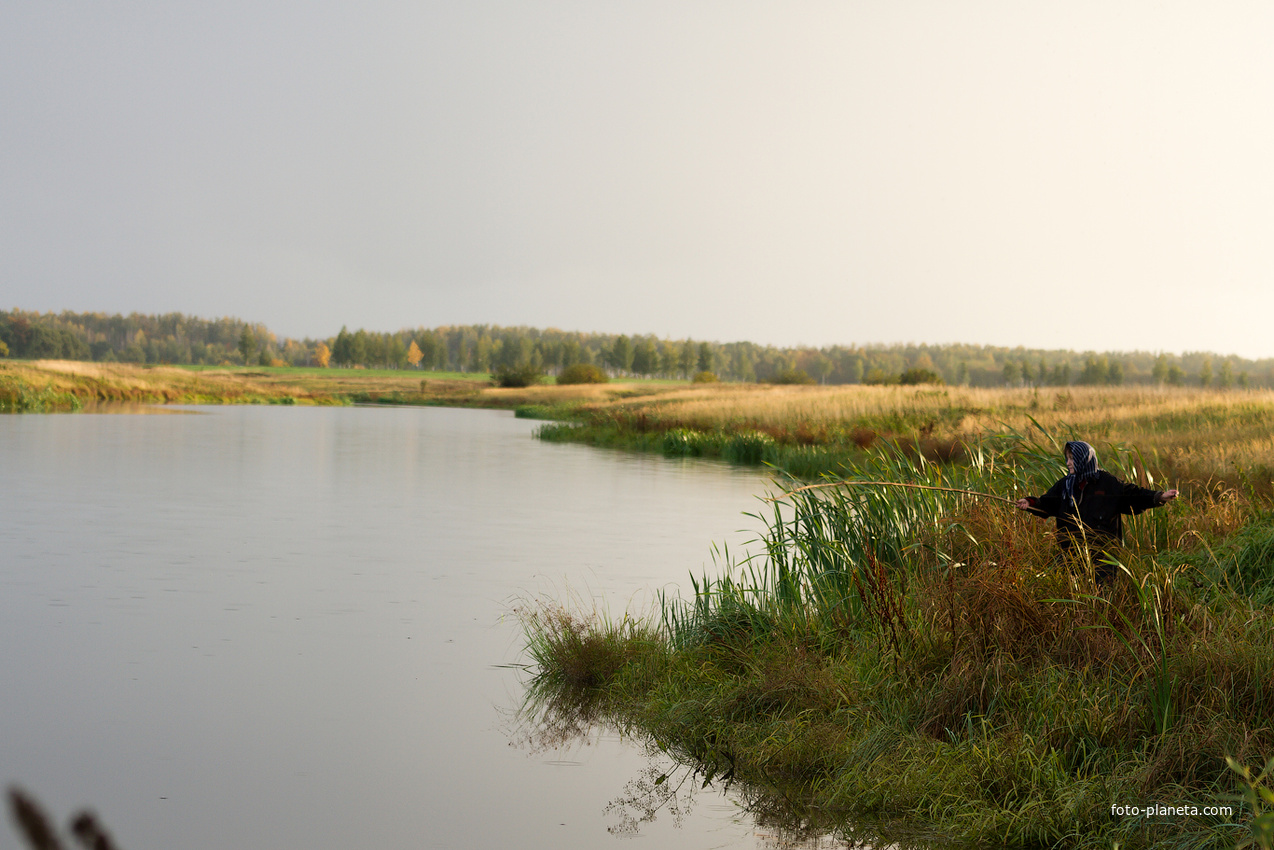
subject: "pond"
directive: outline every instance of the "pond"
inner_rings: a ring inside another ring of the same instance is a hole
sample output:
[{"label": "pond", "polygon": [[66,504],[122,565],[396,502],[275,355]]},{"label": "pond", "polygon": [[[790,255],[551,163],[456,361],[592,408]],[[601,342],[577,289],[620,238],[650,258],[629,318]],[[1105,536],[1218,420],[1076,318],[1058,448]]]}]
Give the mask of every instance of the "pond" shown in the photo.
[{"label": "pond", "polygon": [[[533,423],[503,412],[445,409],[207,407],[179,416],[0,416],[0,782],[24,786],[61,820],[82,805],[92,805],[124,848],[598,848],[633,840],[622,804],[653,768],[640,744],[603,732],[555,746],[529,740],[517,716],[525,677],[516,607],[539,598],[566,599],[612,612],[650,610],[657,589],[689,588],[688,575],[711,563],[711,543],[742,547],[757,526],[748,516],[771,484],[755,470],[537,442]],[[637,827],[636,840],[669,848],[776,846],[727,795],[707,789],[677,819],[670,810]]]}]

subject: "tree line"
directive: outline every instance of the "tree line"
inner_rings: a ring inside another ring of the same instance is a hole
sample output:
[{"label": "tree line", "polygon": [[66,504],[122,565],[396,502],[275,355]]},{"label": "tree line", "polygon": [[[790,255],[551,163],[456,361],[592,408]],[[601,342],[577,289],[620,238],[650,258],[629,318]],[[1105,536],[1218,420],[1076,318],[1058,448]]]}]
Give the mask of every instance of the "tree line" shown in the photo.
[{"label": "tree line", "polygon": [[30,359],[63,359],[163,364],[294,366],[404,369],[472,373],[530,369],[552,375],[575,364],[594,364],[614,377],[686,379],[705,372],[727,381],[837,384],[942,383],[977,386],[1040,386],[1158,384],[1227,388],[1274,386],[1274,359],[1252,360],[1203,352],[1081,352],[955,344],[933,345],[856,345],[786,348],[751,343],[672,340],[649,334],[625,335],[486,325],[424,327],[388,332],[344,329],[329,338],[280,339],[265,326],[231,318],[204,319],[180,314],[41,313],[16,310],[0,311],[0,356]]}]

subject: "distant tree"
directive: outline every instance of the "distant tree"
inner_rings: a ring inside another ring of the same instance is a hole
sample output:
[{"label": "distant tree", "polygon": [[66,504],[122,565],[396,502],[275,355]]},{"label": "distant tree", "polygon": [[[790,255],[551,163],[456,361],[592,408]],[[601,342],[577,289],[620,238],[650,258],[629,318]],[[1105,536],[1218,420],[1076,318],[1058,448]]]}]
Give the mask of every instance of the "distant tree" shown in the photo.
[{"label": "distant tree", "polygon": [[1184,383],[1185,377],[1184,372],[1178,364],[1173,363],[1169,367],[1164,381],[1169,385],[1174,386],[1180,386]]},{"label": "distant tree", "polygon": [[1006,361],[1003,367],[1002,373],[1004,382],[1007,386],[1014,386],[1018,384],[1020,380],[1020,369],[1018,364],[1013,361]]},{"label": "distant tree", "polygon": [[259,353],[257,362],[259,366],[271,366],[273,361],[269,351],[264,348],[262,348]]},{"label": "distant tree", "polygon": [[7,344],[2,340],[0,340],[0,357],[7,357],[9,354],[9,348]]},{"label": "distant tree", "polygon": [[324,368],[328,367],[332,356],[332,352],[325,343],[320,342],[315,347],[313,353],[313,358],[319,367]]},{"label": "distant tree", "polygon": [[647,338],[640,341],[634,348],[632,364],[632,372],[639,375],[649,375],[654,373],[657,369],[658,354],[653,341]]},{"label": "distant tree", "polygon": [[1168,357],[1164,354],[1160,354],[1156,359],[1155,363],[1152,370],[1152,378],[1156,384],[1162,384],[1166,382],[1168,377],[1169,368]]},{"label": "distant tree", "polygon": [[1238,384],[1241,389],[1248,389],[1250,386],[1250,379],[1248,373],[1245,371],[1241,371],[1238,377]]},{"label": "distant tree", "polygon": [[351,364],[352,360],[351,353],[352,337],[348,332],[346,327],[342,326],[335,339],[331,351],[332,359],[339,366],[347,366]]},{"label": "distant tree", "polygon": [[1077,384],[1085,386],[1095,386],[1105,384],[1107,380],[1109,368],[1105,358],[1099,359],[1091,356],[1086,359],[1086,363],[1077,380]]},{"label": "distant tree", "polygon": [[366,365],[368,361],[368,335],[366,331],[360,328],[351,338],[349,350],[350,362],[352,364]]},{"label": "distant tree", "polygon": [[407,350],[404,346],[401,338],[396,335],[390,335],[386,341],[384,347],[384,359],[387,365],[393,368],[400,369],[407,365]]},{"label": "distant tree", "polygon": [[249,326],[245,324],[240,334],[238,342],[238,350],[241,355],[245,365],[250,365],[253,354],[256,348],[256,339]]},{"label": "distant tree", "polygon": [[956,383],[962,386],[967,385],[969,381],[969,370],[967,361],[962,360],[959,365],[957,372]]},{"label": "distant tree", "polygon": [[1204,357],[1200,367],[1199,380],[1201,387],[1208,387],[1212,384],[1213,374],[1212,361],[1210,357]]},{"label": "distant tree", "polygon": [[425,356],[413,338],[407,353],[406,357],[409,364],[414,368],[418,368],[421,360]]},{"label": "distant tree", "polygon": [[698,347],[697,358],[697,368],[700,373],[713,371],[713,353],[711,345],[707,342],[701,342]]},{"label": "distant tree", "polygon": [[714,383],[718,381],[718,376],[713,372],[706,370],[700,370],[692,379],[692,383],[702,384],[707,383]]},{"label": "distant tree", "polygon": [[1116,386],[1122,385],[1124,381],[1124,369],[1123,365],[1120,361],[1116,360],[1110,362],[1107,374],[1107,382],[1109,385]]},{"label": "distant tree", "polygon": [[681,376],[688,378],[691,374],[694,367],[697,361],[695,345],[689,338],[680,346],[679,357],[677,364]]},{"label": "distant tree", "polygon": [[828,375],[832,372],[833,364],[830,358],[820,352],[816,352],[811,356],[806,359],[806,370],[816,382],[821,384],[825,382]]},{"label": "distant tree", "polygon": [[1234,379],[1233,368],[1231,363],[1228,359],[1222,362],[1219,372],[1218,381],[1218,386],[1222,389],[1228,390],[1232,388],[1234,384]]},{"label": "distant tree", "polygon": [[607,362],[618,371],[626,373],[632,371],[635,354],[629,337],[625,335],[620,335],[614,341],[611,349],[607,357]]}]

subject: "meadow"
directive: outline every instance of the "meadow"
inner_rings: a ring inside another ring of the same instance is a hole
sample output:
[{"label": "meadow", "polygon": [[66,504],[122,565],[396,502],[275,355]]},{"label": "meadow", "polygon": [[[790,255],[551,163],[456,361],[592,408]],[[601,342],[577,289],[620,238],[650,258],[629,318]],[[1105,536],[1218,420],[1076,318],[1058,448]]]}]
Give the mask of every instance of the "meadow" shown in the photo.
[{"label": "meadow", "polygon": [[367,403],[505,408],[539,404],[572,409],[579,404],[665,391],[684,386],[684,382],[653,380],[601,385],[539,386],[516,391],[494,387],[489,374],[395,369],[353,369],[277,366],[232,367],[228,366],[148,365],[61,360],[27,361],[0,359],[0,411],[31,412],[73,411],[97,404],[115,402],[205,404],[336,404]]},{"label": "meadow", "polygon": [[1270,493],[1274,470],[1274,392],[1263,390],[1228,391],[1167,387],[1069,387],[1065,389],[866,386],[793,386],[711,384],[685,385],[674,392],[585,401],[557,411],[545,400],[545,413],[570,418],[570,423],[545,428],[542,438],[744,461],[763,461],[805,479],[833,473],[877,444],[888,444],[914,456],[938,462],[968,460],[967,447],[988,434],[1024,434],[1033,430],[1137,452],[1142,468],[1187,486],[1242,486]]}]

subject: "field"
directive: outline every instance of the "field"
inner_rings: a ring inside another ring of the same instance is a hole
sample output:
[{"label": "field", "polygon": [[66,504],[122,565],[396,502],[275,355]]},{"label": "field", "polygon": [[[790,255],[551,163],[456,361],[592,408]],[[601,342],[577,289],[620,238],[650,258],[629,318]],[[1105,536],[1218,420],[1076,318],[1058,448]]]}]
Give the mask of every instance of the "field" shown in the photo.
[{"label": "field", "polygon": [[911,454],[939,462],[967,459],[966,446],[991,434],[1043,435],[1087,440],[1105,450],[1137,452],[1139,468],[1187,487],[1218,485],[1251,488],[1269,494],[1274,488],[1274,393],[1267,391],[1213,391],[1169,387],[1071,388],[1057,390],[924,387],[790,387],[739,385],[683,386],[671,392],[581,403],[560,413],[581,424],[546,428],[544,438],[740,460],[760,459],[808,480],[831,473],[876,445],[887,442]]}]

